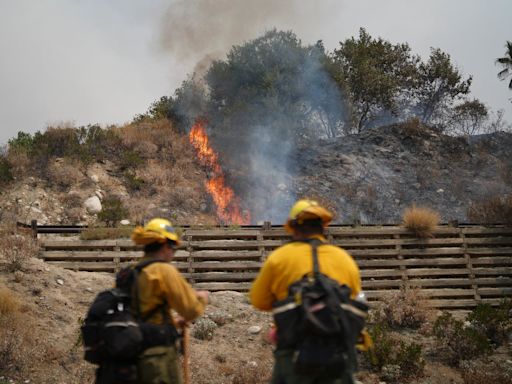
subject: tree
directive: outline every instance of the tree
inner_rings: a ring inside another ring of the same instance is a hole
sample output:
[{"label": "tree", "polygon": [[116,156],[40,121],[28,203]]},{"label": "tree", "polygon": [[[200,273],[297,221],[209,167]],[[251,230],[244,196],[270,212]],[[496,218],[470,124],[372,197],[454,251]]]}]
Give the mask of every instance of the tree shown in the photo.
[{"label": "tree", "polygon": [[385,116],[389,111],[393,115],[397,115],[400,96],[413,86],[416,73],[416,65],[419,60],[416,56],[411,55],[410,48],[407,43],[394,45],[382,38],[374,39],[367,33],[365,29],[361,27],[358,39],[351,38],[341,42],[339,48],[335,50],[332,56],[335,66],[333,75],[337,80],[340,88],[345,89],[351,105],[352,123],[358,133],[362,131],[380,116]]},{"label": "tree", "polygon": [[476,99],[470,101],[466,101],[461,104],[454,107],[452,119],[452,133],[465,135],[467,136],[476,134],[480,132],[484,129],[484,124],[488,117],[489,116],[487,107],[483,103]]},{"label": "tree", "polygon": [[433,122],[438,117],[438,122],[444,118],[443,113],[445,110],[451,108],[454,102],[469,93],[472,80],[472,75],[464,80],[462,75],[458,69],[452,64],[450,55],[437,48],[432,50],[428,61],[420,63],[418,69],[418,76],[415,88],[417,100],[418,114],[423,123],[428,124]]},{"label": "tree", "polygon": [[[496,61],[496,63],[501,65],[504,68],[498,73],[498,77],[500,80],[504,80],[512,75],[512,42],[507,40],[506,45],[507,50],[504,57],[498,58]],[[508,88],[512,90],[512,76],[508,86]]]},{"label": "tree", "polygon": [[228,54],[226,61],[214,61],[205,77],[209,89],[210,103],[209,115],[213,125],[225,132],[230,130],[240,137],[248,137],[255,126],[265,127],[272,137],[281,141],[290,138],[307,136],[312,133],[319,135],[318,131],[312,131],[319,119],[327,136],[335,136],[337,120],[335,110],[341,106],[342,99],[338,88],[325,69],[324,64],[326,56],[323,46],[320,41],[315,45],[303,46],[300,40],[291,32],[272,30],[260,37],[239,46],[234,46]]}]

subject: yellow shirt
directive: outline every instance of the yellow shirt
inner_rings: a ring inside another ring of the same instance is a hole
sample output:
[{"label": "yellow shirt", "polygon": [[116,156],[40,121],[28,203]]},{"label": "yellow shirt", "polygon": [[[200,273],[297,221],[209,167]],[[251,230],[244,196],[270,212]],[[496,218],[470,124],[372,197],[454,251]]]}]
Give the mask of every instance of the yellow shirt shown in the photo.
[{"label": "yellow shirt", "polygon": [[[267,311],[272,309],[272,302],[285,299],[288,295],[288,286],[313,270],[312,255],[312,248],[310,244],[302,242],[292,242],[277,249],[269,255],[253,284],[250,291],[250,299],[253,306],[261,310]],[[341,284],[347,284],[352,290],[351,295],[354,299],[361,290],[360,272],[357,265],[351,256],[344,250],[336,246],[325,244],[320,244],[317,249],[320,271]],[[322,236],[317,238],[324,239]]]},{"label": "yellow shirt", "polygon": [[[200,316],[204,312],[205,304],[200,298],[198,298],[195,291],[181,275],[174,265],[163,262],[157,262],[149,265],[142,269],[140,273],[138,283],[139,303],[142,317],[167,300],[169,308],[175,311],[187,321],[191,321]],[[162,314],[159,310],[155,315],[151,317],[150,321],[156,323],[163,323]]]}]

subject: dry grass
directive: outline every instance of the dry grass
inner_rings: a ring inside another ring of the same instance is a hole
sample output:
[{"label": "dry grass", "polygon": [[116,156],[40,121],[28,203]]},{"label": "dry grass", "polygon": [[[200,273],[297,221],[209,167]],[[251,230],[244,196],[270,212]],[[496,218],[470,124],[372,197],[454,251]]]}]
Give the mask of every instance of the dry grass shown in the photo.
[{"label": "dry grass", "polygon": [[469,220],[476,223],[487,224],[496,224],[500,223],[512,225],[512,195],[507,196],[497,196],[484,201],[474,202],[471,203],[468,209],[467,214]]},{"label": "dry grass", "polygon": [[484,362],[481,361],[477,362],[469,362],[462,365],[462,377],[465,384],[487,384],[491,383],[502,384],[512,384],[512,364],[499,364],[496,362]]},{"label": "dry grass", "polygon": [[15,294],[6,287],[0,286],[0,374],[14,374],[22,372],[27,372],[29,368],[34,362],[38,358],[40,345],[35,340],[35,331],[33,325],[33,320],[30,315],[21,311],[21,302]]},{"label": "dry grass", "polygon": [[46,173],[48,179],[51,184],[57,186],[62,189],[65,190],[76,184],[77,184],[85,179],[84,175],[80,170],[79,162],[71,160],[67,158],[63,158],[56,161],[49,163],[47,168]]},{"label": "dry grass", "polygon": [[440,218],[439,214],[431,209],[423,207],[418,207],[414,205],[411,207],[406,209],[404,213],[402,221],[403,221],[402,225],[406,228],[413,232],[418,238],[428,238],[433,237],[433,232],[437,226],[439,222]]},{"label": "dry grass", "polygon": [[107,227],[96,227],[88,228],[80,233],[80,240],[99,240],[110,239],[129,238],[134,228],[135,227],[129,226],[124,227],[115,228]]},{"label": "dry grass", "polygon": [[12,227],[4,227],[0,229],[0,259],[3,259],[5,268],[9,272],[14,272],[20,270],[22,270],[28,259],[32,257],[37,256],[38,248],[37,242],[32,238],[30,234]]},{"label": "dry grass", "polygon": [[19,298],[10,290],[7,287],[0,285],[0,317],[8,316],[14,313],[18,312],[21,305]]}]

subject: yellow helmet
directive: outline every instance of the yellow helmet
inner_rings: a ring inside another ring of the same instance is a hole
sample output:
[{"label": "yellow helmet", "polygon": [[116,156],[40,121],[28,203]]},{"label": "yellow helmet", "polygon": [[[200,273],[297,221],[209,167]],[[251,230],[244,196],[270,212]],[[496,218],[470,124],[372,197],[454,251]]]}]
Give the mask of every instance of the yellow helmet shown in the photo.
[{"label": "yellow helmet", "polygon": [[174,241],[178,245],[180,244],[179,237],[172,225],[170,221],[160,218],[154,218],[147,223],[144,227],[137,226],[132,233],[131,238],[138,245],[145,245],[156,242],[160,243],[164,243],[168,240]]},{"label": "yellow helmet", "polygon": [[296,202],[291,209],[289,215],[288,219],[284,226],[287,232],[292,233],[294,224],[302,224],[303,221],[310,219],[321,219],[324,227],[326,227],[331,221],[334,215],[326,209],[319,205],[316,201],[312,200],[303,199]]}]

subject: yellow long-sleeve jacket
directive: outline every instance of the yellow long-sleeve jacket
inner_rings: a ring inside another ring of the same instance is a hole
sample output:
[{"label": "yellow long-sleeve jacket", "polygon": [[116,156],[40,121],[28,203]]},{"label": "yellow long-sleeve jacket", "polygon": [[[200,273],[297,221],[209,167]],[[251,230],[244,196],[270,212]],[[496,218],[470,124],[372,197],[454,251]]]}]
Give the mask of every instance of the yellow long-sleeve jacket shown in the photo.
[{"label": "yellow long-sleeve jacket", "polygon": [[[197,296],[195,291],[182,276],[174,266],[168,263],[158,262],[149,265],[142,269],[139,276],[138,283],[139,307],[143,317],[149,313],[155,308],[162,305],[166,299],[170,310],[174,310],[187,321],[191,321],[203,314],[206,304],[202,299]],[[158,310],[148,321],[159,324],[163,322],[162,313]],[[147,257],[141,260],[147,260]],[[172,316],[170,316],[172,322]]]},{"label": "yellow long-sleeve jacket", "polygon": [[[312,256],[312,248],[310,244],[303,242],[291,242],[277,249],[269,255],[261,269],[250,290],[250,299],[253,306],[261,310],[268,311],[272,309],[273,302],[285,299],[288,295],[288,287],[313,269]],[[317,249],[320,271],[341,284],[347,284],[351,289],[351,294],[353,298],[361,291],[361,284],[359,268],[351,256],[344,249],[328,244],[320,244]],[[314,237],[324,241],[325,237],[319,236]]]}]

